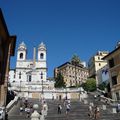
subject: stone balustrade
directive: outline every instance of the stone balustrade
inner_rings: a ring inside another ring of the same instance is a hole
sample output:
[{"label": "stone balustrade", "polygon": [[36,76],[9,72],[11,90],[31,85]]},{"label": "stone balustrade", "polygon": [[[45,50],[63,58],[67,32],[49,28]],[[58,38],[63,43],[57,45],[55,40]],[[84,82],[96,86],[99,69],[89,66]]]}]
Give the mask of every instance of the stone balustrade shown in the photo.
[{"label": "stone balustrade", "polygon": [[14,96],[16,97],[12,100],[10,102],[6,107],[6,110],[9,111],[16,103],[17,105],[18,100],[18,96]]}]

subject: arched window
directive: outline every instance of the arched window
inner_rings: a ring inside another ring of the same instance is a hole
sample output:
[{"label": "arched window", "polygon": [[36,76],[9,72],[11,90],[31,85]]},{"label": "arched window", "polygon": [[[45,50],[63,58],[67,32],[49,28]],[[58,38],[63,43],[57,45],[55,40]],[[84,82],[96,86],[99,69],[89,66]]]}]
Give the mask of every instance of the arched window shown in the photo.
[{"label": "arched window", "polygon": [[23,53],[20,53],[20,59],[23,59]]},{"label": "arched window", "polygon": [[44,54],[42,52],[40,55],[40,59],[43,59],[44,58]]}]

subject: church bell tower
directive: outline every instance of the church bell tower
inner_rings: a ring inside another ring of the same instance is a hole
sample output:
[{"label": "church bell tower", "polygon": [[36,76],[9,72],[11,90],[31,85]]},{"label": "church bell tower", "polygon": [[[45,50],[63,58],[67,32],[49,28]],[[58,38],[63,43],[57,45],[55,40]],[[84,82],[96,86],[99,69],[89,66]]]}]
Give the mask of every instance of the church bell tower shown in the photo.
[{"label": "church bell tower", "polygon": [[25,43],[23,42],[19,45],[17,53],[17,61],[25,61],[26,59],[26,53],[27,49]]}]

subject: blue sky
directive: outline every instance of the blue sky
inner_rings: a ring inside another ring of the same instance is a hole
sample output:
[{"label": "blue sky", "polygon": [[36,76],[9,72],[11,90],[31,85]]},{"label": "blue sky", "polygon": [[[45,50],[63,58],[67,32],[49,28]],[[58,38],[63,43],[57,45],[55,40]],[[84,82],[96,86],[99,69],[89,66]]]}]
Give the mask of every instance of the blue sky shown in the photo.
[{"label": "blue sky", "polygon": [[[43,41],[46,45],[47,49],[47,56],[48,74],[49,78],[53,76],[53,69],[58,66],[65,62],[70,60],[73,54],[77,54],[82,61],[88,62],[89,58],[95,54],[99,50],[103,50],[112,51],[115,47],[116,43],[120,40],[120,0],[0,0],[0,6],[2,9],[7,26],[10,34],[13,35],[13,34],[17,35],[16,51],[19,44],[24,41],[26,45],[28,50],[28,54],[27,58],[32,59],[33,53],[33,47],[39,45],[39,43]],[[15,56],[11,58],[11,68],[15,68],[16,56],[15,52]]]}]

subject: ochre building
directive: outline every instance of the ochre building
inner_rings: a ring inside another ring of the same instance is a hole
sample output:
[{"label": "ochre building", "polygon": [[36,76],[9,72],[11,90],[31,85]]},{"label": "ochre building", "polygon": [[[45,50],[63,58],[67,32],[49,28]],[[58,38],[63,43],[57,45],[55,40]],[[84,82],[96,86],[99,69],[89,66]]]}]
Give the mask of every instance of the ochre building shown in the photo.
[{"label": "ochre building", "polygon": [[70,62],[67,62],[54,69],[54,77],[57,77],[57,74],[60,72],[62,75],[64,79],[64,83],[65,82],[67,87],[79,85],[86,81],[88,77],[88,69],[81,64],[76,66],[74,65]]},{"label": "ochre building", "polygon": [[92,56],[89,61],[88,63],[89,77],[91,78],[95,78],[96,79],[96,83],[98,86],[99,82],[100,81],[98,75],[99,77],[99,72],[98,71],[106,65],[107,65],[107,61],[102,59],[104,57],[107,55],[108,55],[108,51],[99,51],[95,54],[97,55]]},{"label": "ochre building", "polygon": [[16,36],[10,36],[8,30],[4,19],[3,16],[1,9],[0,10],[0,106],[5,106],[6,104],[7,89],[8,79],[9,64],[10,62],[10,56],[13,56],[14,54],[16,40]]},{"label": "ochre building", "polygon": [[119,46],[115,47],[117,48],[115,49],[111,52],[105,57],[103,58],[106,60],[107,60],[109,67],[109,71],[110,81],[110,85],[112,98],[116,100],[120,100],[120,44],[119,42]]}]

